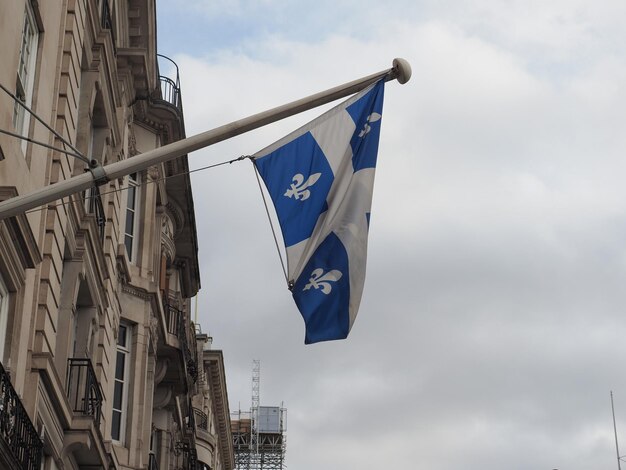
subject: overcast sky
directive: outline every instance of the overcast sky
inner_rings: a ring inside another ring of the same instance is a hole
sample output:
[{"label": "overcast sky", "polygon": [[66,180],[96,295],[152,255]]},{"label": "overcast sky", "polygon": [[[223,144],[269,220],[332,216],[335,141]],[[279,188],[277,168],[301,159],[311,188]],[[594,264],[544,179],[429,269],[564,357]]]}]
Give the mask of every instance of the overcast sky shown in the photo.
[{"label": "overcast sky", "polygon": [[[626,450],[626,32],[626,1],[532,0],[403,1],[158,0],[159,51],[173,58],[180,66],[187,135],[191,135],[389,67],[394,57],[405,57],[413,67],[413,79],[407,84],[387,83],[371,223],[366,284],[359,314],[348,340],[304,346],[304,325],[286,286],[251,164],[247,161],[193,174],[202,279],[198,321],[224,352],[231,410],[250,408],[252,359],[261,359],[261,405],[288,407],[287,466],[294,470],[464,469],[581,470],[617,468],[609,392],[614,390],[618,429]],[[256,152],[321,113],[320,108],[189,155],[193,169]]]}]

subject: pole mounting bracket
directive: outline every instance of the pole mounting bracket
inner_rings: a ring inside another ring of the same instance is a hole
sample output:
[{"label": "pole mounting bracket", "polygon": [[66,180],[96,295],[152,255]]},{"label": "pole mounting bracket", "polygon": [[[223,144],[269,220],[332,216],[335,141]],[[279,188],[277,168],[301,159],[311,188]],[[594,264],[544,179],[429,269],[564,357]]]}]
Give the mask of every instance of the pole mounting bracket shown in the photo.
[{"label": "pole mounting bracket", "polygon": [[89,171],[92,173],[94,185],[99,186],[103,185],[109,182],[110,180],[103,166],[96,160],[92,159],[89,165]]}]

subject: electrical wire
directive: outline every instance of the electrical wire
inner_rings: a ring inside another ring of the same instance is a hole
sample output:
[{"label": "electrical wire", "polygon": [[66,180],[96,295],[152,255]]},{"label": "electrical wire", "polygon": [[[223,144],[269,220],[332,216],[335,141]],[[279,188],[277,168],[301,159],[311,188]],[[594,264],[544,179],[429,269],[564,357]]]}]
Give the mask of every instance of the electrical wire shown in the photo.
[{"label": "electrical wire", "polygon": [[[188,175],[193,173],[210,169],[243,160],[250,157],[246,156],[242,156],[235,159],[225,161],[199,168],[185,172],[179,173],[172,175],[162,177],[152,181],[147,181],[138,185],[139,186],[145,186],[149,184],[153,184],[173,178]],[[67,200],[52,204],[47,204],[38,208],[27,211],[25,213],[39,212],[46,209],[70,204],[72,201]],[[99,196],[94,196],[80,197],[84,202],[94,197],[99,197],[124,191],[129,189],[128,187],[124,187],[101,192]]]}]

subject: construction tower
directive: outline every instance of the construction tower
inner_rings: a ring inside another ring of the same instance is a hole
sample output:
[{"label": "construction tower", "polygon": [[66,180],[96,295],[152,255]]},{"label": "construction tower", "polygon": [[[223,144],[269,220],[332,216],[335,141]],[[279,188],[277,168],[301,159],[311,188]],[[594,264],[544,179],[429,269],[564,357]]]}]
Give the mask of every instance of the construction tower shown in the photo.
[{"label": "construction tower", "polygon": [[231,413],[231,426],[235,456],[235,466],[237,470],[283,470],[286,450],[286,409],[282,406],[260,406],[260,360],[253,360],[251,408],[249,412],[240,411]]}]

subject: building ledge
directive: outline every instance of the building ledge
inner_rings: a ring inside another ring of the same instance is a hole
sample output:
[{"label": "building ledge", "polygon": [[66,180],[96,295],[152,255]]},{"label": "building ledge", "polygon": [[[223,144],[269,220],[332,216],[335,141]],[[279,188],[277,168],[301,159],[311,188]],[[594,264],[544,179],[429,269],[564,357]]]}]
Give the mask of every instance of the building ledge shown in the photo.
[{"label": "building ledge", "polygon": [[85,416],[74,416],[71,426],[71,430],[65,431],[64,444],[67,453],[72,452],[76,461],[81,468],[93,466],[99,468],[109,468],[109,456],[99,429],[95,426],[93,418]]},{"label": "building ledge", "polygon": [[51,353],[34,353],[32,356],[32,369],[38,370],[44,382],[53,406],[59,417],[61,425],[65,428],[69,427],[72,420],[72,414],[66,394],[64,383],[57,374],[57,370]]}]

